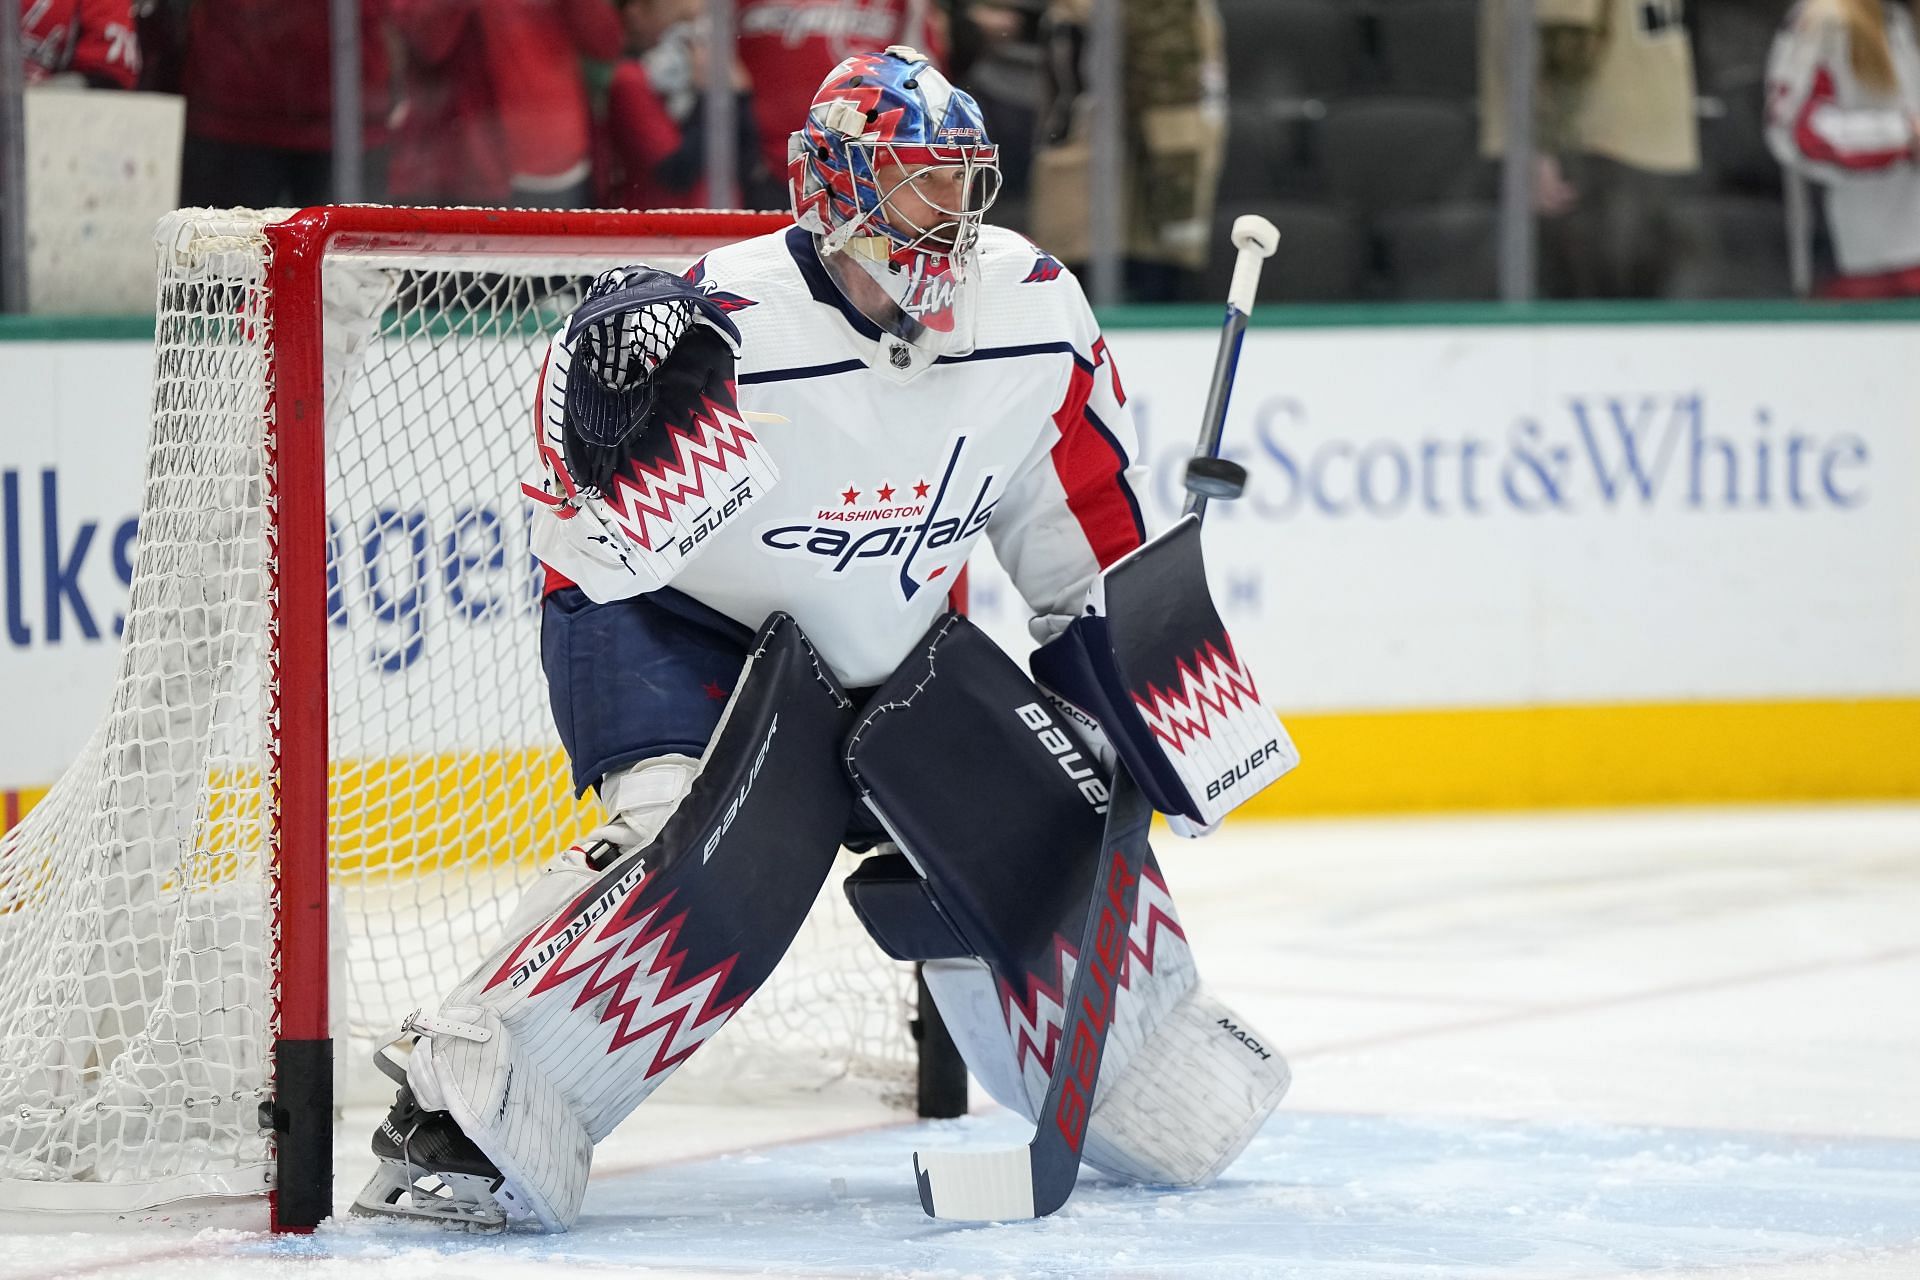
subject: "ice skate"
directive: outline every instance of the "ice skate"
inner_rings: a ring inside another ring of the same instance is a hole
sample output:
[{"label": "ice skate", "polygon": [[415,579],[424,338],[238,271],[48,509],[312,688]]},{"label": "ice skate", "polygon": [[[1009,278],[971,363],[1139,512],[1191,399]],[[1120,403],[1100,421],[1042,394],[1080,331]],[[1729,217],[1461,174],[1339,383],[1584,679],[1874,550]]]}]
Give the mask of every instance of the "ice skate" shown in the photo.
[{"label": "ice skate", "polygon": [[422,1109],[409,1087],[402,1086],[391,1110],[373,1134],[372,1149],[379,1163],[374,1173],[350,1207],[355,1216],[428,1221],[453,1229],[482,1233],[500,1232],[509,1224],[512,1196],[492,1162],[461,1132],[448,1112]]}]

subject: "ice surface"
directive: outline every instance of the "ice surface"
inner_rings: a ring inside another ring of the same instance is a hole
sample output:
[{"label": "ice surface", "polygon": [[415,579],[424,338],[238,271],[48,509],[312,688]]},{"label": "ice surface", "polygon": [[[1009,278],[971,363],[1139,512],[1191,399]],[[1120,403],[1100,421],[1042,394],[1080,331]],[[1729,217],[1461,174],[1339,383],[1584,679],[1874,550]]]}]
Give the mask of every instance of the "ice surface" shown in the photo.
[{"label": "ice surface", "polygon": [[[1295,1092],[1225,1181],[1202,1191],[1141,1190],[1088,1176],[1066,1211],[1045,1222],[977,1227],[932,1223],[919,1212],[908,1156],[915,1145],[1016,1143],[1028,1136],[1018,1119],[994,1110],[937,1126],[902,1124],[858,1095],[836,1093],[816,1107],[648,1106],[603,1147],[579,1229],[565,1237],[450,1238],[428,1229],[349,1222],[298,1240],[219,1232],[0,1238],[0,1278],[66,1274],[180,1277],[560,1275],[563,1271],[695,1276],[1292,1276],[1331,1280],[1582,1280],[1658,1276],[1663,1280],[1885,1280],[1920,1277],[1920,807],[1743,810],[1243,826],[1196,845],[1156,840],[1208,980],[1294,1062]],[[339,1194],[349,1197],[365,1170],[366,1114],[353,1115],[341,1148]]]}]

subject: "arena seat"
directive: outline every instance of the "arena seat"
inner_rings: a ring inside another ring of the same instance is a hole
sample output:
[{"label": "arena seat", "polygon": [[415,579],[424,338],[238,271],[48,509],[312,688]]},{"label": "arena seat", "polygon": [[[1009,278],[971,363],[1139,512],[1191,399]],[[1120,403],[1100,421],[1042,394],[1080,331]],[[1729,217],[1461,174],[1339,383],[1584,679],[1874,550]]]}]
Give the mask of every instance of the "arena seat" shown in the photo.
[{"label": "arena seat", "polygon": [[1791,296],[1784,208],[1777,198],[1765,195],[1719,194],[1689,196],[1676,201],[1671,213],[1684,246],[1671,286],[1671,296],[1679,298],[1762,298]]},{"label": "arena seat", "polygon": [[1486,300],[1498,296],[1498,211],[1492,202],[1475,200],[1413,207],[1383,213],[1374,224],[1380,241],[1383,265],[1393,297],[1400,300]]},{"label": "arena seat", "polygon": [[1757,76],[1728,82],[1719,85],[1713,99],[1719,106],[1719,113],[1700,120],[1700,139],[1703,172],[1714,189],[1725,192],[1738,191],[1776,195],[1782,190],[1782,177],[1779,166],[1766,144],[1764,132],[1765,82]]},{"label": "arena seat", "polygon": [[[1280,248],[1261,276],[1258,297],[1265,303],[1351,301],[1363,296],[1365,240],[1356,222],[1340,209],[1318,204],[1255,198],[1220,203],[1214,220],[1213,243],[1226,246],[1234,218],[1251,212],[1270,218],[1281,232]],[[1199,296],[1211,300],[1225,295],[1233,266],[1233,253],[1224,249],[1211,255]]]},{"label": "arena seat", "polygon": [[1429,203],[1466,195],[1483,185],[1486,166],[1477,153],[1473,113],[1463,104],[1440,99],[1369,96],[1330,103],[1321,129],[1329,193],[1335,199],[1368,213]]},{"label": "arena seat", "polygon": [[1361,29],[1355,6],[1342,0],[1220,0],[1227,45],[1229,95],[1237,102],[1269,102],[1321,98],[1338,95],[1352,89],[1360,59]]},{"label": "arena seat", "polygon": [[1394,93],[1472,99],[1477,95],[1478,21],[1476,0],[1389,0],[1374,7],[1374,20],[1383,87]]}]

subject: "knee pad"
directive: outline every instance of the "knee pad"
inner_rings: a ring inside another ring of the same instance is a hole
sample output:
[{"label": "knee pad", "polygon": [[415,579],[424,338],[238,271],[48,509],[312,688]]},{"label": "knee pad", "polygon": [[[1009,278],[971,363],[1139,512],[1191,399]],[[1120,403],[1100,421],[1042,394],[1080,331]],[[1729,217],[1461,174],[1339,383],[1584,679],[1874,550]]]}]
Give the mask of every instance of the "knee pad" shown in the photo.
[{"label": "knee pad", "polygon": [[615,859],[653,842],[689,791],[701,765],[696,758],[669,754],[643,761],[602,779],[598,793],[608,812],[606,821],[552,859],[537,880],[525,890],[504,927],[503,937],[520,938],[546,921],[594,883],[606,865]]}]

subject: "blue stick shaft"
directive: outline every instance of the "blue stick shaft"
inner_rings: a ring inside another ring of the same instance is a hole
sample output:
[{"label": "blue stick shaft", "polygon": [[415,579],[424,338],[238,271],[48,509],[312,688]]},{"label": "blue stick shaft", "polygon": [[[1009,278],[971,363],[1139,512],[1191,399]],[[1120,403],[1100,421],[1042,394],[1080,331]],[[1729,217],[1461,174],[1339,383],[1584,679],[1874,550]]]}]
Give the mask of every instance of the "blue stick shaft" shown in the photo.
[{"label": "blue stick shaft", "polygon": [[[1217,457],[1220,446],[1248,317],[1237,307],[1230,304],[1226,311],[1199,439],[1194,452],[1194,456]],[[1189,492],[1182,513],[1203,516],[1209,499],[1202,494]]]}]

